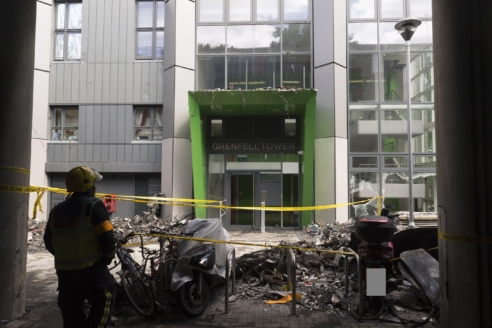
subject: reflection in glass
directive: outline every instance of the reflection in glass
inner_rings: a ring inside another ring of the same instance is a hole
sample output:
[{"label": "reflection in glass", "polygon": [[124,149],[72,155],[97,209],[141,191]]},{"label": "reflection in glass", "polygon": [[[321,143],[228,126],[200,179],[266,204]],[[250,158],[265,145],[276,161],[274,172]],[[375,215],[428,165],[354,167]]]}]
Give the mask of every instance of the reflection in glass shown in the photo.
[{"label": "reflection in glass", "polygon": [[165,15],[165,5],[164,1],[158,1],[156,2],[157,6],[157,12],[156,23],[156,27],[164,27]]},{"label": "reflection in glass", "polygon": [[152,59],[152,34],[154,34],[150,31],[146,31],[144,32],[137,32],[137,59]]},{"label": "reflection in glass", "polygon": [[[379,173],[373,172],[354,172],[350,174],[349,188],[350,192],[350,202],[355,202],[369,199],[381,194],[380,191]],[[376,215],[378,206],[377,201],[373,200],[368,202],[351,206],[351,217],[365,215]]]},{"label": "reflection in glass", "polygon": [[137,27],[140,28],[152,28],[153,26],[153,2],[147,1],[138,1],[138,10]]},{"label": "reflection in glass", "polygon": [[433,35],[432,30],[432,21],[423,21],[421,25],[418,28],[411,40],[411,47],[410,51],[413,52],[413,51],[432,50]]},{"label": "reflection in glass", "polygon": [[[348,36],[349,50],[360,51],[372,51],[377,50],[377,23],[348,23]],[[398,33],[395,34],[398,36]]]},{"label": "reflection in glass", "polygon": [[378,157],[367,157],[356,156],[352,157],[352,168],[361,169],[377,169],[378,167]]},{"label": "reflection in glass", "polygon": [[284,135],[287,136],[296,136],[296,130],[297,132],[296,126],[297,126],[295,117],[294,119],[285,119],[284,126]]},{"label": "reflection in glass", "polygon": [[65,27],[65,13],[66,15],[65,8],[65,4],[61,3],[57,5],[57,24],[56,28],[59,29],[64,29]]},{"label": "reflection in glass", "polygon": [[255,53],[280,53],[280,25],[255,25],[254,31],[255,39]]},{"label": "reflection in glass", "polygon": [[431,0],[411,0],[410,3],[410,15],[413,17],[431,17],[432,15],[432,5]]},{"label": "reflection in glass", "polygon": [[296,55],[288,54],[283,56],[282,75],[283,80],[282,83],[283,86],[291,86],[301,88],[311,88],[311,55]]},{"label": "reflection in glass", "polygon": [[82,26],[82,4],[80,3],[70,3],[68,8],[69,9],[68,26],[69,29],[80,29]]},{"label": "reflection in glass", "polygon": [[199,12],[199,22],[220,22],[224,21],[224,0],[200,0],[199,5],[200,3]]},{"label": "reflection in glass", "polygon": [[349,102],[373,101],[377,101],[378,80],[377,77],[378,66],[377,54],[349,54]]},{"label": "reflection in glass", "polygon": [[[407,121],[408,113],[406,105],[382,105],[381,109],[382,113],[381,130],[381,142],[382,151],[388,153],[404,153],[408,151],[408,125]],[[411,127],[414,131],[419,128],[418,124]],[[415,124],[415,121],[411,122]]]},{"label": "reflection in glass", "polygon": [[[416,123],[423,127],[418,135],[414,132],[413,139],[413,152],[420,153],[425,153],[436,152],[435,127],[435,111],[431,108],[422,108],[421,110],[419,105],[412,105],[412,123],[418,122]],[[415,131],[415,128],[411,127]]]},{"label": "reflection in glass", "polygon": [[145,109],[136,109],[135,112],[135,126],[138,127],[150,127],[151,119],[150,114],[151,116],[151,109],[147,108]]},{"label": "reflection in glass", "polygon": [[404,7],[403,0],[380,0],[381,10],[381,18],[402,18],[404,10],[403,12]]},{"label": "reflection in glass", "polygon": [[[208,172],[207,195],[207,199],[212,200],[219,200],[221,201],[225,199],[224,192],[224,184],[225,162],[223,154],[210,154],[208,162]],[[220,209],[212,208],[207,208],[207,217],[212,218],[220,218]],[[229,203],[225,205],[230,205]]]},{"label": "reflection in glass", "polygon": [[278,0],[262,0],[256,2],[256,10],[257,8],[256,19],[258,21],[278,21],[279,17],[278,14],[279,10],[278,6],[279,6]]},{"label": "reflection in glass", "polygon": [[197,37],[198,53],[200,54],[221,53],[225,53],[225,26],[197,26]]},{"label": "reflection in glass", "polygon": [[283,24],[282,27],[282,41],[283,53],[289,53],[310,52],[311,48],[311,24]]},{"label": "reflection in glass", "polygon": [[383,87],[382,88],[382,98],[386,101],[406,101],[407,97],[406,90],[406,85],[407,81],[406,76],[406,57],[405,53],[381,53],[381,63],[380,68]]},{"label": "reflection in glass", "polygon": [[198,90],[204,90],[220,88],[223,89],[225,88],[225,59],[223,56],[219,57],[207,56],[198,56],[197,59],[197,86]]},{"label": "reflection in glass", "polygon": [[414,166],[416,169],[425,168],[431,168],[435,169],[436,167],[436,156],[415,156],[413,157],[414,161]]},{"label": "reflection in glass", "polygon": [[63,60],[64,56],[64,34],[62,33],[58,33],[56,34],[55,47],[55,59],[58,60]]},{"label": "reflection in glass", "polygon": [[211,122],[211,134],[209,134],[213,137],[222,137],[222,126],[223,128],[222,122],[223,124],[222,119],[212,119]]},{"label": "reflection in glass", "polygon": [[67,53],[68,51],[67,58],[70,59],[80,59],[81,57],[81,33],[69,33],[68,36],[68,44]]},{"label": "reflection in glass", "polygon": [[308,0],[284,0],[284,20],[309,20],[309,4]]},{"label": "reflection in glass", "polygon": [[374,0],[350,0],[350,5],[349,3],[350,9],[349,8],[350,13],[350,17],[351,19],[358,18],[375,18],[375,13]]},{"label": "reflection in glass", "polygon": [[272,87],[272,88],[280,85],[280,56],[229,56],[227,59],[227,75],[228,87],[235,89],[239,88],[248,90],[249,89]]},{"label": "reflection in glass", "polygon": [[61,127],[62,123],[62,108],[55,108],[53,111],[53,115],[52,122],[53,126]]},{"label": "reflection in glass", "polygon": [[[409,191],[409,181],[407,172],[387,172],[382,174],[383,186],[382,184],[383,194],[385,198],[385,202],[390,202],[395,203],[396,207],[392,210],[408,211],[409,203],[408,199]],[[419,191],[414,188],[413,189],[414,198],[419,194]]]},{"label": "reflection in glass", "polygon": [[408,163],[407,165],[408,160],[406,156],[385,156],[384,159],[384,168],[389,168],[396,169],[407,168]]},{"label": "reflection in glass", "polygon": [[245,25],[243,26],[227,26],[227,49],[228,53],[252,53],[254,46],[254,25]]},{"label": "reflection in glass", "polygon": [[[393,22],[382,22],[379,24],[380,42],[380,47],[382,51],[388,51],[386,50],[393,51],[391,50],[398,51],[405,51],[405,41],[398,32],[394,29],[395,23]],[[413,47],[413,38],[412,40],[412,49]]]},{"label": "reflection in glass", "polygon": [[417,191],[413,193],[414,197],[415,206],[414,210],[417,212],[437,212],[437,209],[435,207],[435,202],[437,193],[436,176],[436,172],[419,172],[413,174],[413,190]]},{"label": "reflection in glass", "polygon": [[238,21],[251,21],[251,0],[229,0],[229,21],[233,22]]},{"label": "reflection in glass", "polygon": [[349,111],[349,121],[350,143],[350,151],[352,152],[369,153],[378,152],[378,114],[376,105],[351,105]]},{"label": "reflection in glass", "polygon": [[155,58],[157,59],[161,59],[163,58],[164,44],[164,31],[156,31],[156,47],[155,52],[156,50]]}]

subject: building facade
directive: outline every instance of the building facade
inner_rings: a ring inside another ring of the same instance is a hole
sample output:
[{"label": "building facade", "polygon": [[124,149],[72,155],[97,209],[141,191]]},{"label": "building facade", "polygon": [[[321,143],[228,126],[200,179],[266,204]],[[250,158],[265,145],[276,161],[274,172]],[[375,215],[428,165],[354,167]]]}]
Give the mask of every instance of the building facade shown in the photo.
[{"label": "building facade", "polygon": [[[402,17],[413,15],[425,20],[412,41],[413,131],[415,210],[432,211],[435,204],[435,139],[433,134],[432,47],[430,0],[170,0],[166,1],[108,0],[58,1],[38,0],[35,79],[34,94],[32,184],[63,187],[65,173],[76,165],[88,165],[101,172],[105,178],[97,185],[100,192],[147,197],[161,191],[168,197],[222,200],[233,206],[302,206],[340,204],[381,195],[391,198],[404,210],[408,192],[406,129],[405,61],[403,40],[392,27]],[[297,228],[313,222],[347,221],[355,212],[345,206],[327,210],[296,212],[268,212],[267,225],[274,227]],[[226,227],[260,226],[257,211],[229,211],[223,218]],[[117,202],[115,215],[131,216],[144,210],[141,204]],[[190,208],[164,206],[163,217],[174,216],[189,212]],[[196,208],[197,217],[216,217],[220,214],[213,209]],[[50,208],[63,196],[52,194],[43,207]]]}]

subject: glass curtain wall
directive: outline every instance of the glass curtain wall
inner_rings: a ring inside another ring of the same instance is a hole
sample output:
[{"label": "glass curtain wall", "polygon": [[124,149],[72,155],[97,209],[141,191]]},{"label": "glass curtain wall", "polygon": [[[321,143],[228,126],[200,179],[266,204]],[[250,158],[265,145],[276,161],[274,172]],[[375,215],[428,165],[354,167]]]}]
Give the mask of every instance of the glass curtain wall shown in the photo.
[{"label": "glass curtain wall", "polygon": [[[433,52],[432,37],[432,11],[431,0],[348,0],[348,61],[350,172],[349,181],[351,201],[365,200],[380,194],[397,205],[397,210],[408,211],[409,183],[413,181],[414,212],[435,211],[435,161],[436,157],[435,130]],[[394,28],[396,22],[405,17],[417,17],[423,21],[413,37],[410,44],[411,56],[410,63],[406,62],[404,40]],[[377,203],[373,201],[368,204],[352,207],[351,216],[363,214],[375,214],[377,210]],[[412,103],[411,109],[412,131],[408,134],[407,121],[408,117],[407,102],[409,96]],[[414,173],[411,180],[408,176],[410,151],[412,152]],[[407,94],[407,65],[410,65],[411,95]],[[408,138],[411,134],[412,147],[408,150]]]},{"label": "glass curtain wall", "polygon": [[197,0],[197,90],[217,89],[235,89],[248,90],[262,88],[285,86],[304,88],[311,88],[312,78],[311,59],[312,55],[311,18],[310,12],[311,0]]}]

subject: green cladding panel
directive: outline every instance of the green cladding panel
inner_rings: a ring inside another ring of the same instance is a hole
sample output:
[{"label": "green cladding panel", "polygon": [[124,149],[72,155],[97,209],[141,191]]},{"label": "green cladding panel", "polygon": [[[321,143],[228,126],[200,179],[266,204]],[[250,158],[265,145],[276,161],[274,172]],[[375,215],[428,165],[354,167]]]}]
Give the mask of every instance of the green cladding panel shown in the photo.
[{"label": "green cladding panel", "polygon": [[[302,117],[303,123],[302,129],[303,169],[301,177],[301,206],[313,206],[314,158],[314,139],[316,104],[316,90],[257,90],[235,91],[218,90],[210,91],[190,91],[188,95],[189,101],[191,139],[192,148],[193,181],[194,195],[196,199],[206,199],[208,164],[206,147],[207,137],[205,132],[207,116],[212,115],[217,116],[240,115],[246,116],[273,115],[286,116],[290,115]],[[311,223],[312,211],[301,211],[301,227],[306,226]],[[196,208],[197,217],[206,218],[206,209],[201,207]]]}]

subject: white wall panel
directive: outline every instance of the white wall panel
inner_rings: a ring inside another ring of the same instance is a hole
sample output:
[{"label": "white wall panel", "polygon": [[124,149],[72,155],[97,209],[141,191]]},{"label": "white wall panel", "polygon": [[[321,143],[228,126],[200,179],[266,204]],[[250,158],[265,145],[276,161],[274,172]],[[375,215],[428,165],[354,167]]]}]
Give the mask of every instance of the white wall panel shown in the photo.
[{"label": "white wall panel", "polygon": [[[162,166],[161,175],[161,191],[168,197],[173,197],[173,185],[174,179],[173,168],[174,146],[173,138],[172,138],[162,140],[161,155]],[[172,207],[168,206],[164,206],[164,216],[162,217],[167,217],[172,214]]]},{"label": "white wall panel", "polygon": [[318,67],[333,62],[333,46],[334,48],[333,39],[333,0],[313,0],[313,32],[314,54],[314,67]]},{"label": "white wall panel", "polygon": [[[104,10],[104,29],[103,62],[108,64],[111,60],[111,54],[112,36],[113,38],[112,31],[112,24],[113,16],[112,18],[113,4],[113,0],[104,0],[105,5]],[[120,0],[115,0],[118,1]]]},{"label": "white wall panel", "polygon": [[118,76],[118,63],[111,63],[110,66],[110,79],[109,84],[110,82],[109,93],[109,102],[112,103],[117,103],[118,101],[118,85],[119,81]]},{"label": "white wall panel", "polygon": [[191,143],[189,139],[184,139],[174,138],[173,174],[175,181],[173,185],[173,197],[184,198],[191,198],[192,194],[192,170],[191,147]]},{"label": "white wall panel", "polygon": [[112,81],[111,80],[111,66],[112,65],[107,62],[106,62],[102,64],[102,102],[105,103],[109,103],[110,101],[110,85]]},{"label": "white wall panel", "polygon": [[[348,189],[348,140],[341,138],[335,138],[335,154],[334,158],[336,162],[335,161],[336,172],[335,177],[336,181],[335,188],[336,202],[340,204],[347,203],[349,190]],[[336,220],[339,222],[347,222],[349,219],[349,209],[348,205],[343,207],[338,207],[336,210]]]},{"label": "white wall panel", "polygon": [[[165,31],[164,52],[164,56],[163,63],[164,71],[175,65],[176,37],[176,14],[175,16],[176,8],[176,0],[169,0],[165,5]],[[195,52],[193,48],[193,55]]]},{"label": "white wall panel", "polygon": [[319,67],[314,69],[314,87],[318,90],[317,99],[315,133],[315,138],[325,138],[334,136],[334,113],[335,115],[334,108],[335,104],[334,100],[335,96],[334,77],[334,64]]},{"label": "white wall panel", "polygon": [[333,47],[334,49],[334,61],[338,64],[344,67],[347,67],[346,57],[347,55],[346,51],[347,43],[347,21],[346,16],[347,0],[334,0],[334,10],[335,14],[333,19],[334,31],[333,35],[334,35]]},{"label": "white wall panel", "polygon": [[174,127],[175,105],[175,76],[174,78],[176,69],[175,66],[163,71],[163,81],[164,85],[163,94],[163,99],[166,99],[163,103],[163,138],[170,138],[174,137]]},{"label": "white wall panel", "polygon": [[175,21],[176,29],[175,40],[180,40],[177,45],[175,54],[176,56],[175,63],[177,66],[184,67],[195,70],[195,2],[189,1],[176,1],[176,16]]},{"label": "white wall panel", "polygon": [[[35,70],[34,72],[33,93],[32,134],[32,139],[45,139],[50,138],[50,132],[48,128],[49,124],[49,108],[48,103],[49,81],[49,73]],[[45,147],[42,151],[46,151]]]},{"label": "white wall panel", "polygon": [[101,162],[101,150],[102,146],[98,144],[94,144],[93,147],[93,162]]},{"label": "white wall panel", "polygon": [[194,90],[194,71],[184,69],[180,67],[176,67],[175,86],[175,117],[175,122],[174,120],[175,128],[174,133],[175,137],[180,138],[190,138],[189,114],[188,99],[188,93],[190,90]]},{"label": "white wall panel", "polygon": [[81,62],[79,68],[79,102],[82,103],[86,103],[87,101],[87,97],[88,79],[87,81],[88,64],[85,62]]},{"label": "white wall panel", "polygon": [[94,103],[95,99],[95,74],[96,64],[92,63],[88,63],[87,66],[87,85],[86,83],[87,89],[87,97],[86,102],[89,103]]},{"label": "white wall panel", "polygon": [[48,71],[50,70],[51,52],[51,38],[52,34],[51,30],[52,24],[52,6],[46,4],[38,1],[36,5],[36,24],[35,47],[35,57],[34,68],[37,69]]},{"label": "white wall panel", "polygon": [[100,63],[96,63],[95,65],[94,90],[94,103],[101,103],[102,101],[103,81],[103,67],[104,65]]},{"label": "white wall panel", "polygon": [[71,87],[71,103],[75,104],[79,103],[79,92],[80,88],[79,84],[80,80],[80,63],[79,63],[72,65]]},{"label": "white wall panel", "polygon": [[[335,195],[334,193],[336,188],[335,181],[335,147],[334,138],[323,138],[315,140],[315,206],[335,204]],[[336,213],[334,208],[328,210],[316,211],[315,216],[316,221],[320,223],[331,223],[335,221],[335,217]]]},{"label": "white wall panel", "polygon": [[335,136],[346,139],[348,137],[347,132],[347,118],[348,114],[347,109],[347,81],[346,77],[347,72],[345,68],[338,65],[334,65],[334,82],[335,80],[334,86],[335,92],[334,90],[335,118]]}]

